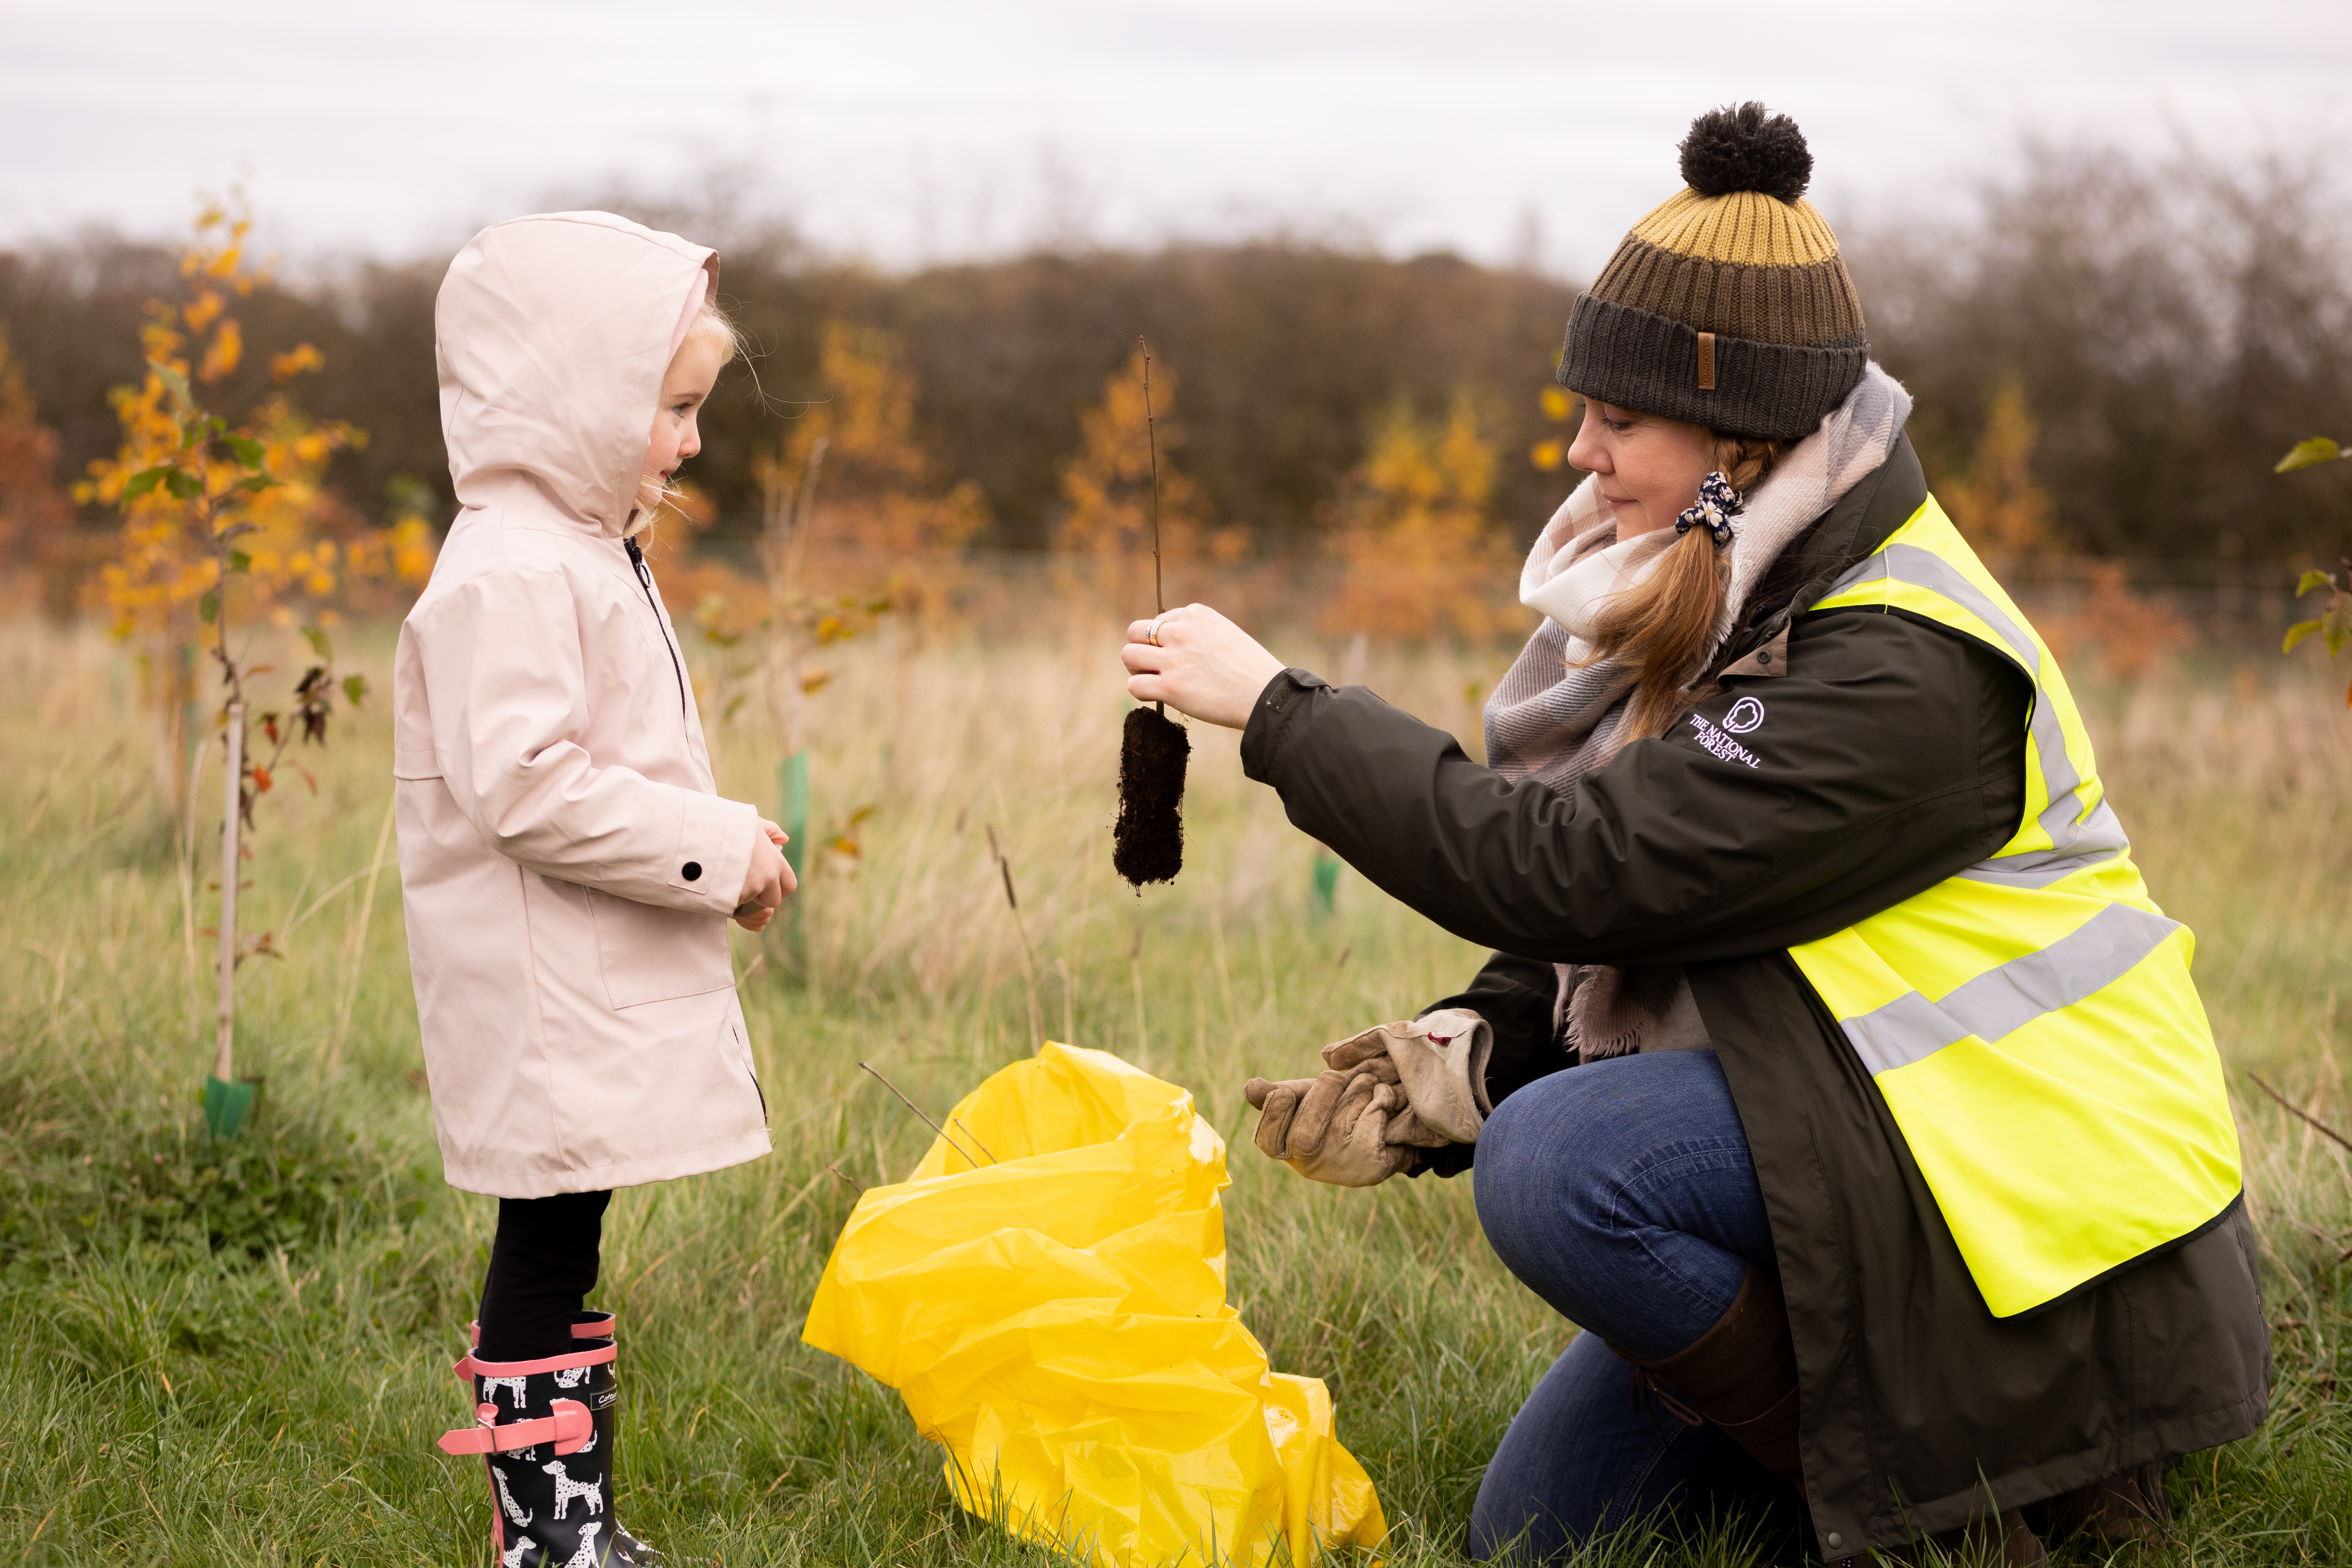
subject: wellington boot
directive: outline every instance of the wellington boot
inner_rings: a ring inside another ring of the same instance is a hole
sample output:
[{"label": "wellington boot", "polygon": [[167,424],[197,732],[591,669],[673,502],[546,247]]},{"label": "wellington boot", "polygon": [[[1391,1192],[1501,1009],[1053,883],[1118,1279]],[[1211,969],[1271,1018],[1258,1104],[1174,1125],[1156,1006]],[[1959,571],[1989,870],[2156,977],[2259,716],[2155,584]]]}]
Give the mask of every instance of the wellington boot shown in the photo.
[{"label": "wellington boot", "polygon": [[[679,1563],[636,1537],[614,1517],[609,1536],[614,1552],[613,1563],[646,1564],[652,1568],[691,1568],[691,1560]],[[571,1332],[577,1346],[587,1349],[586,1341],[617,1341],[617,1318],[613,1312],[583,1311],[574,1314]],[[598,1424],[600,1444],[613,1441],[612,1427],[617,1417],[617,1400],[593,1412]],[[479,1345],[479,1322],[467,1324],[469,1345]],[[612,1382],[616,1382],[616,1363],[609,1369],[614,1373]],[[458,1371],[465,1375],[465,1363],[460,1363]]]},{"label": "wellington boot", "polygon": [[2081,1534],[2099,1546],[2112,1548],[2131,1544],[2152,1545],[2161,1541],[2171,1516],[2162,1480],[2164,1467],[2159,1461],[2124,1471],[2052,1499],[2035,1510],[2043,1533],[2055,1542]]},{"label": "wellington boot", "polygon": [[2011,1509],[1927,1537],[1935,1552],[1923,1551],[1916,1543],[1895,1559],[1921,1564],[1942,1563],[1956,1568],[2043,1568],[2048,1557],[2041,1538],[2029,1527],[2021,1510]]},{"label": "wellington boot", "polygon": [[1634,1366],[1634,1396],[1653,1395],[1660,1406],[1690,1426],[1712,1422],[1768,1469],[1804,1491],[1798,1446],[1798,1374],[1784,1299],[1776,1275],[1750,1266],[1730,1307],[1697,1341],[1670,1356],[1646,1361],[1612,1347]]},{"label": "wellington boot", "polygon": [[451,1454],[483,1454],[491,1489],[494,1549],[503,1568],[657,1568],[665,1560],[616,1524],[609,1507],[617,1422],[616,1353],[609,1314],[581,1314],[572,1352],[538,1360],[492,1363],[469,1353],[453,1369],[473,1383],[478,1425],[446,1433],[438,1445]]}]

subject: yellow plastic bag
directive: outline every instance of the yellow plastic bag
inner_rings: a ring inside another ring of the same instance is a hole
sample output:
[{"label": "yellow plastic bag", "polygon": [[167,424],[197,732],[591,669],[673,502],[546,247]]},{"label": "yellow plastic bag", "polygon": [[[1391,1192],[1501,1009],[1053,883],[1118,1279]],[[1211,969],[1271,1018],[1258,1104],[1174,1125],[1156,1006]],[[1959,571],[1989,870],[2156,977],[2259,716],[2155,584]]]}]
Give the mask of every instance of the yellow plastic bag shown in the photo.
[{"label": "yellow plastic bag", "polygon": [[803,1337],[899,1390],[920,1434],[948,1448],[947,1475],[961,1505],[1030,1539],[1051,1539],[1091,1563],[1133,1568],[1184,1563],[1312,1563],[1320,1546],[1378,1545],[1386,1529],[1370,1478],[1333,1436],[1331,1400],[1320,1380],[1271,1373],[1265,1352],[1226,1302],[1221,1190],[1228,1184],[1223,1140],[1193,1111],[1191,1095],[1104,1053],[1047,1042],[1035,1058],[997,1072],[961,1102],[908,1182],[866,1191],[847,1222],[819,1285]]}]

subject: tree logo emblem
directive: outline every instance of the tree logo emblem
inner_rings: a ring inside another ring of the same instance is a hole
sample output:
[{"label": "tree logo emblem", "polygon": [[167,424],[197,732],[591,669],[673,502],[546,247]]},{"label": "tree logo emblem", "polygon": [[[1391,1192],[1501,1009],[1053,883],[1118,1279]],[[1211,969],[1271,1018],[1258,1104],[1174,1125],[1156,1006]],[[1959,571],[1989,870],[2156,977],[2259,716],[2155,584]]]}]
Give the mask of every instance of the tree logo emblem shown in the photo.
[{"label": "tree logo emblem", "polygon": [[1731,708],[1723,721],[1723,728],[1730,732],[1743,734],[1754,731],[1764,721],[1765,710],[1761,702],[1752,696],[1742,696]]}]

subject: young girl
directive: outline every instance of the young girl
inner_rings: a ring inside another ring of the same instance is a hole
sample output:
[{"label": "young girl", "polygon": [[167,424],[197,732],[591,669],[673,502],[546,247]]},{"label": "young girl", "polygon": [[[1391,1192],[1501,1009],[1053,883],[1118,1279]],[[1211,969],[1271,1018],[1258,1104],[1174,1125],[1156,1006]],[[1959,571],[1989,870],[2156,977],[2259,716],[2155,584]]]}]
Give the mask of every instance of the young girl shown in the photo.
[{"label": "young girl", "polygon": [[724,921],[759,931],[794,887],[777,830],[749,805],[719,798],[676,636],[637,542],[679,464],[700,449],[696,416],[738,340],[715,301],[716,254],[605,213],[527,216],[483,230],[454,259],[436,302],[436,353],[445,437],[461,513],[398,642],[394,683],[397,825],[412,967],[438,1139],[450,1184],[501,1200],[474,1350],[457,1368],[474,1379],[477,1426],[444,1436],[443,1449],[487,1457],[499,1560],[509,1568],[592,1568],[654,1560],[615,1521],[609,1494],[615,1425],[613,1316],[583,1310],[597,1275],[601,1217],[614,1188],[719,1170],[769,1152],[765,1109],[734,987]]}]

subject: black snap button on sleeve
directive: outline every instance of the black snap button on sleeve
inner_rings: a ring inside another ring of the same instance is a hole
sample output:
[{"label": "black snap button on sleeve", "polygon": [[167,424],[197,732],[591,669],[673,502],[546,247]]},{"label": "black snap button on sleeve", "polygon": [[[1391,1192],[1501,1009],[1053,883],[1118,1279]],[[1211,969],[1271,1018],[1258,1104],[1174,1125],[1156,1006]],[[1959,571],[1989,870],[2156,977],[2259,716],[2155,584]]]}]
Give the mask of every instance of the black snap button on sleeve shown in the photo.
[{"label": "black snap button on sleeve", "polygon": [[698,879],[702,873],[702,868],[698,861],[687,861],[681,868],[681,877],[690,882]]}]

